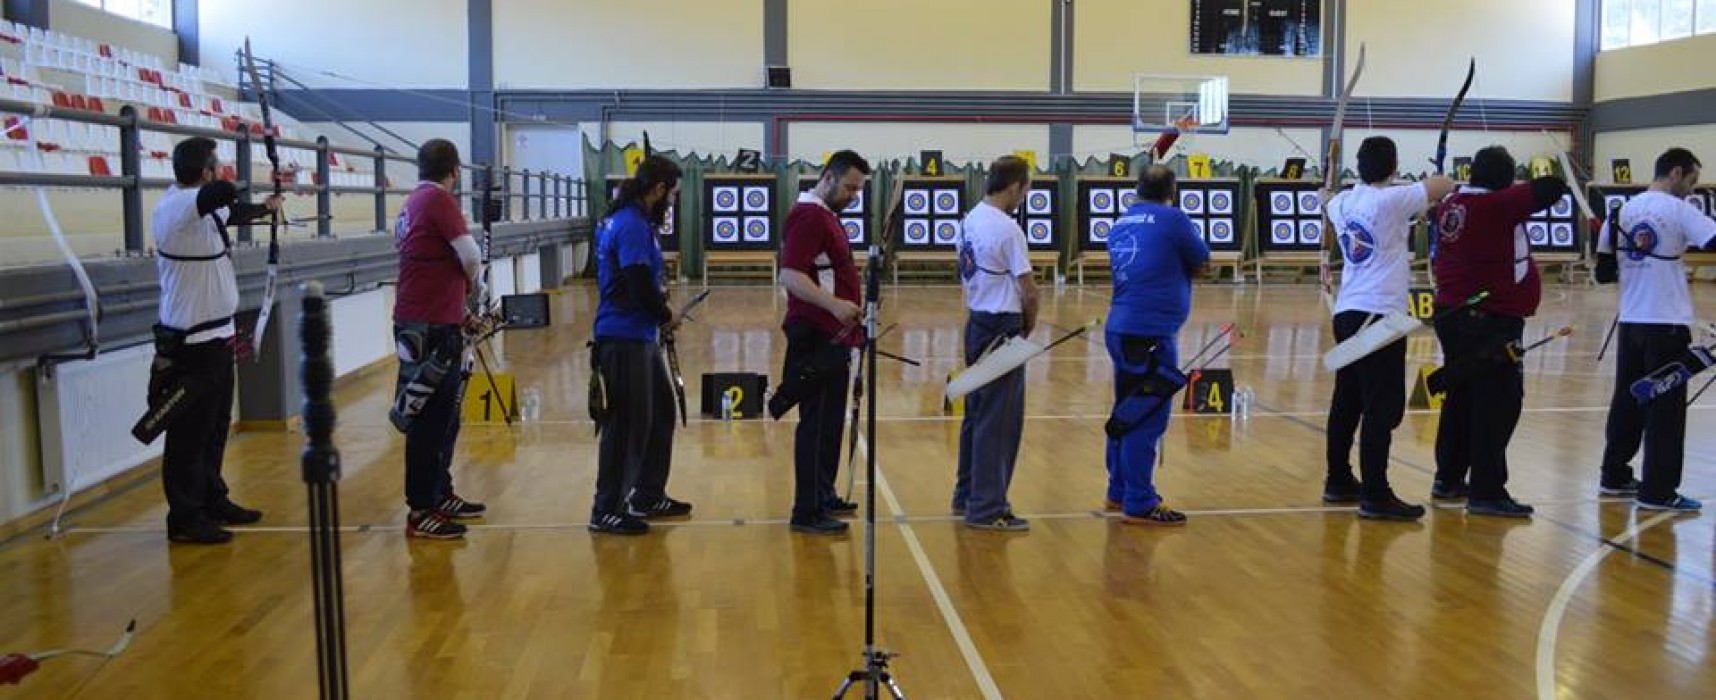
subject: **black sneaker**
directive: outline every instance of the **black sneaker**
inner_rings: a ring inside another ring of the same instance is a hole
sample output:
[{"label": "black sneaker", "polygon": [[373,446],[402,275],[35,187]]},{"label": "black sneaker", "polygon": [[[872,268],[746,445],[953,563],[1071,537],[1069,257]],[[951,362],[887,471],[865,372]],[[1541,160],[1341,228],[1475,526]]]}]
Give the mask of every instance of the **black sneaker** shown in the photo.
[{"label": "black sneaker", "polygon": [[227,544],[233,539],[233,533],[222,528],[215,522],[211,520],[203,519],[177,526],[169,525],[168,530],[168,538],[172,543],[206,545]]},{"label": "black sneaker", "polygon": [[827,513],[837,516],[855,514],[859,509],[859,504],[837,497],[824,502],[823,507]]},{"label": "black sneaker", "polygon": [[263,515],[261,511],[242,507],[230,501],[226,501],[217,505],[207,508],[205,512],[214,523],[226,525],[246,525],[258,522],[262,519]]},{"label": "black sneaker", "polygon": [[1367,519],[1403,521],[1416,521],[1424,516],[1426,509],[1421,505],[1405,503],[1395,496],[1391,495],[1385,498],[1365,501],[1361,502],[1358,511],[1358,516]]},{"label": "black sneaker", "polygon": [[1640,509],[1656,511],[1697,512],[1701,510],[1702,502],[1676,494],[1666,501],[1647,500],[1643,498],[1635,499],[1635,503]]},{"label": "black sneaker", "polygon": [[691,503],[676,500],[666,496],[662,496],[654,501],[641,506],[633,503],[627,505],[627,514],[633,518],[677,518],[690,516],[693,508]]},{"label": "black sneaker", "polygon": [[1535,512],[1532,506],[1520,503],[1510,498],[1505,498],[1500,500],[1469,500],[1466,507],[1467,515],[1475,515],[1516,518],[1528,518]]},{"label": "black sneaker", "polygon": [[608,513],[595,516],[587,527],[590,532],[599,534],[638,535],[646,534],[650,529],[649,524],[641,519],[627,514],[617,513]]},{"label": "black sneaker", "polygon": [[470,502],[455,494],[449,493],[436,508],[436,512],[449,519],[470,519],[483,517],[486,512],[486,507],[483,503]]},{"label": "black sneaker", "polygon": [[1324,504],[1346,504],[1357,503],[1361,501],[1361,482],[1349,476],[1345,479],[1326,480],[1324,489],[1321,499]]},{"label": "black sneaker", "polygon": [[1624,481],[1613,481],[1605,480],[1600,483],[1599,494],[1605,497],[1632,497],[1637,495],[1642,485],[1640,481],[1629,474]]},{"label": "black sneaker", "polygon": [[1469,486],[1464,483],[1449,484],[1442,481],[1435,481],[1432,486],[1431,493],[1431,498],[1435,500],[1462,500],[1469,497]]},{"label": "black sneaker", "polygon": [[1029,530],[1029,522],[1025,519],[1018,517],[1008,512],[983,521],[965,521],[965,526],[981,530],[1015,532],[1024,532]]},{"label": "black sneaker", "polygon": [[815,535],[838,535],[845,534],[849,528],[848,523],[828,517],[824,515],[820,515],[815,518],[805,519],[794,517],[790,522],[791,531]]},{"label": "black sneaker", "polygon": [[409,515],[406,531],[407,537],[412,538],[440,540],[448,540],[461,539],[468,531],[464,525],[454,522],[437,510],[415,511]]}]

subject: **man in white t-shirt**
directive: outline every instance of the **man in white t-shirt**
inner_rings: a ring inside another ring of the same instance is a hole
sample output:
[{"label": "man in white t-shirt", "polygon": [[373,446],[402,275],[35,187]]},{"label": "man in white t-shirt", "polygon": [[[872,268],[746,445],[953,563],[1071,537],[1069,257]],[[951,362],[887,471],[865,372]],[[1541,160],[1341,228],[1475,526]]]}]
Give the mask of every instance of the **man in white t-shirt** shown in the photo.
[{"label": "man in white t-shirt", "polygon": [[[1438,175],[1413,184],[1394,186],[1398,161],[1396,144],[1387,137],[1371,137],[1362,142],[1356,159],[1362,183],[1331,198],[1325,209],[1344,260],[1340,291],[1334,308],[1333,327],[1336,342],[1344,341],[1388,313],[1403,312],[1408,306],[1411,255],[1411,219],[1453,191],[1454,182]],[[1416,520],[1426,512],[1422,506],[1402,502],[1388,485],[1387,470],[1392,434],[1404,415],[1406,339],[1402,338],[1337,371],[1327,433],[1327,473],[1322,500],[1327,503],[1359,503],[1359,517],[1395,520]],[[1360,479],[1355,479],[1348,460],[1356,431],[1360,439]]]},{"label": "man in white t-shirt", "polygon": [[[1686,412],[1686,387],[1682,385],[1641,407],[1629,390],[1633,382],[1686,355],[1691,343],[1690,328],[1696,321],[1682,256],[1690,248],[1711,248],[1716,241],[1716,222],[1685,201],[1697,185],[1702,163],[1685,148],[1672,148],[1656,159],[1654,181],[1648,190],[1629,201],[1620,211],[1619,226],[1606,228],[1598,247],[1602,265],[1617,272],[1620,289],[1618,345],[1615,388],[1606,427],[1606,447],[1602,463],[1601,488],[1603,495],[1635,495],[1640,508],[1691,512],[1701,509],[1700,502],[1677,494],[1683,465]],[[1629,461],[1643,442],[1643,482],[1634,479]]]},{"label": "man in white t-shirt", "polygon": [[[1011,336],[1030,336],[1037,319],[1039,294],[1029,259],[1026,238],[1013,214],[1025,199],[1031,184],[1030,166],[1017,156],[1004,156],[993,163],[986,182],[986,198],[965,216],[958,242],[958,270],[963,283],[969,315],[965,333],[964,352],[967,365],[975,364],[989,348],[1005,342]],[[981,530],[1027,531],[1029,523],[1013,514],[1006,495],[1014,471],[1024,419],[1025,369],[1023,365],[964,397],[965,413],[960,433],[957,480],[953,500],[954,513],[963,514],[967,525]]]}]

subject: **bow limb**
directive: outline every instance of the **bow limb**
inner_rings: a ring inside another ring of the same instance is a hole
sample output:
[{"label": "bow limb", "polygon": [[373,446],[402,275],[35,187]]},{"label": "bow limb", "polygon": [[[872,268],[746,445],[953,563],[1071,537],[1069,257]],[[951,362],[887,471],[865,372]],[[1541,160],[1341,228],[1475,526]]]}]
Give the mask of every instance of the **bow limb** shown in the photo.
[{"label": "bow limb", "polygon": [[[266,156],[271,166],[272,195],[276,197],[284,196],[280,180],[281,170],[275,134],[276,130],[266,92],[261,81],[249,40],[247,37],[244,46],[245,68],[255,93],[263,124],[263,138]],[[281,218],[279,208],[271,212],[269,223],[270,234],[267,263],[267,279],[262,303],[251,342],[253,347],[260,348],[264,339],[277,292],[279,257],[279,227]],[[254,354],[259,363],[262,356],[260,351]]]},{"label": "bow limb", "polygon": [[1558,161],[1567,179],[1567,183],[1575,201],[1587,221],[1596,221],[1597,219],[1585,193],[1584,188],[1579,182],[1577,171],[1564,144],[1552,134],[1546,130],[1539,130],[1543,135],[1555,145]]},{"label": "bow limb", "polygon": [[[1366,45],[1361,43],[1357,62],[1353,73],[1338,98],[1334,117],[1330,130],[1326,159],[1324,165],[1324,183],[1318,195],[1325,209],[1325,221],[1327,204],[1340,189],[1341,165],[1340,161],[1343,124],[1347,106],[1365,67]],[[1324,228],[1319,268],[1319,278],[1322,299],[1325,306],[1332,311],[1335,303],[1333,279],[1329,255],[1334,237]]]},{"label": "bow limb", "polygon": [[1475,58],[1471,58],[1469,64],[1467,73],[1462,85],[1451,103],[1443,121],[1439,135],[1435,157],[1432,161],[1437,175],[1442,175],[1446,173],[1446,165],[1447,143],[1451,129],[1460,108],[1465,100],[1474,81],[1475,75]]}]

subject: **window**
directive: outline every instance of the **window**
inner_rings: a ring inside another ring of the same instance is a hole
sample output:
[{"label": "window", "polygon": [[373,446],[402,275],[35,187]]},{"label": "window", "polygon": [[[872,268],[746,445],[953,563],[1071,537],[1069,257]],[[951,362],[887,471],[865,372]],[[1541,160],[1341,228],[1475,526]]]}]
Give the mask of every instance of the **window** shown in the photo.
[{"label": "window", "polygon": [[172,0],[75,0],[82,4],[101,9],[120,16],[169,29],[173,27]]},{"label": "window", "polygon": [[1716,33],[1716,0],[1602,0],[1600,46],[1602,51],[1650,44],[1702,34]]}]

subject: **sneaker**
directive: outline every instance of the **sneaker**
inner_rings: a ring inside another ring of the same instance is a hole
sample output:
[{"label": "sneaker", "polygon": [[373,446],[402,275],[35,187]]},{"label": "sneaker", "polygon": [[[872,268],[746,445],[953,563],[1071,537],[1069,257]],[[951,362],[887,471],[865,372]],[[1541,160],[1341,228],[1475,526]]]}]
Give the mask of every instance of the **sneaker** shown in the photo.
[{"label": "sneaker", "polygon": [[1695,512],[1701,510],[1702,502],[1676,494],[1666,501],[1662,502],[1651,501],[1643,498],[1635,498],[1635,504],[1641,509],[1655,511]]},{"label": "sneaker", "polygon": [[641,507],[636,504],[628,504],[626,513],[633,518],[671,518],[690,517],[693,508],[691,503],[676,500],[666,496],[662,496],[654,501]]},{"label": "sneaker", "polygon": [[806,519],[795,517],[790,521],[790,529],[795,532],[816,535],[840,535],[846,533],[849,528],[848,523],[828,517],[824,515],[820,515],[814,518]]},{"label": "sneaker", "polygon": [[1016,532],[1024,532],[1030,529],[1029,522],[1025,519],[1016,516],[1008,511],[992,518],[981,521],[966,521],[965,526],[972,528],[982,530]]},{"label": "sneaker", "polygon": [[229,543],[233,538],[233,533],[222,528],[215,522],[211,520],[204,519],[178,526],[168,525],[168,537],[170,542],[184,544],[212,545]]},{"label": "sneaker", "polygon": [[442,540],[461,539],[468,530],[464,525],[454,522],[438,510],[425,510],[411,513],[408,517],[406,535],[411,538]]},{"label": "sneaker", "polygon": [[247,525],[261,521],[263,515],[261,511],[242,507],[230,501],[225,501],[217,505],[207,508],[205,512],[214,523],[225,525]]},{"label": "sneaker", "polygon": [[1499,500],[1469,500],[1466,509],[1468,515],[1475,515],[1516,518],[1528,518],[1534,513],[1534,508],[1530,505],[1519,503],[1510,497]]},{"label": "sneaker", "polygon": [[1625,482],[1612,482],[1605,480],[1600,485],[1599,492],[1600,496],[1609,497],[1636,497],[1642,485],[1639,480],[1629,474]]},{"label": "sneaker", "polygon": [[855,502],[846,500],[838,497],[833,498],[824,502],[823,507],[827,513],[837,516],[855,514],[859,509],[859,505]]},{"label": "sneaker", "polygon": [[1186,524],[1187,518],[1184,514],[1169,508],[1164,505],[1159,504],[1143,515],[1124,514],[1121,520],[1123,524],[1130,525],[1153,526],[1182,526]]},{"label": "sneaker", "polygon": [[483,517],[486,512],[486,506],[481,503],[469,502],[457,495],[451,493],[441,501],[435,510],[444,517],[452,519],[469,519]]},{"label": "sneaker", "polygon": [[628,514],[618,513],[607,513],[594,516],[587,527],[590,532],[598,534],[639,535],[647,533],[650,529],[650,525],[642,519]]},{"label": "sneaker", "polygon": [[1432,486],[1431,495],[1432,500],[1462,500],[1469,497],[1469,486],[1464,483],[1457,483],[1451,484],[1441,481],[1435,481]]},{"label": "sneaker", "polygon": [[1362,488],[1361,482],[1349,476],[1345,479],[1326,480],[1321,500],[1326,504],[1352,504],[1361,502]]},{"label": "sneaker", "polygon": [[1360,518],[1380,520],[1409,521],[1415,521],[1424,516],[1426,509],[1421,505],[1405,503],[1395,496],[1391,495],[1383,499],[1367,500],[1360,503],[1358,514]]}]

